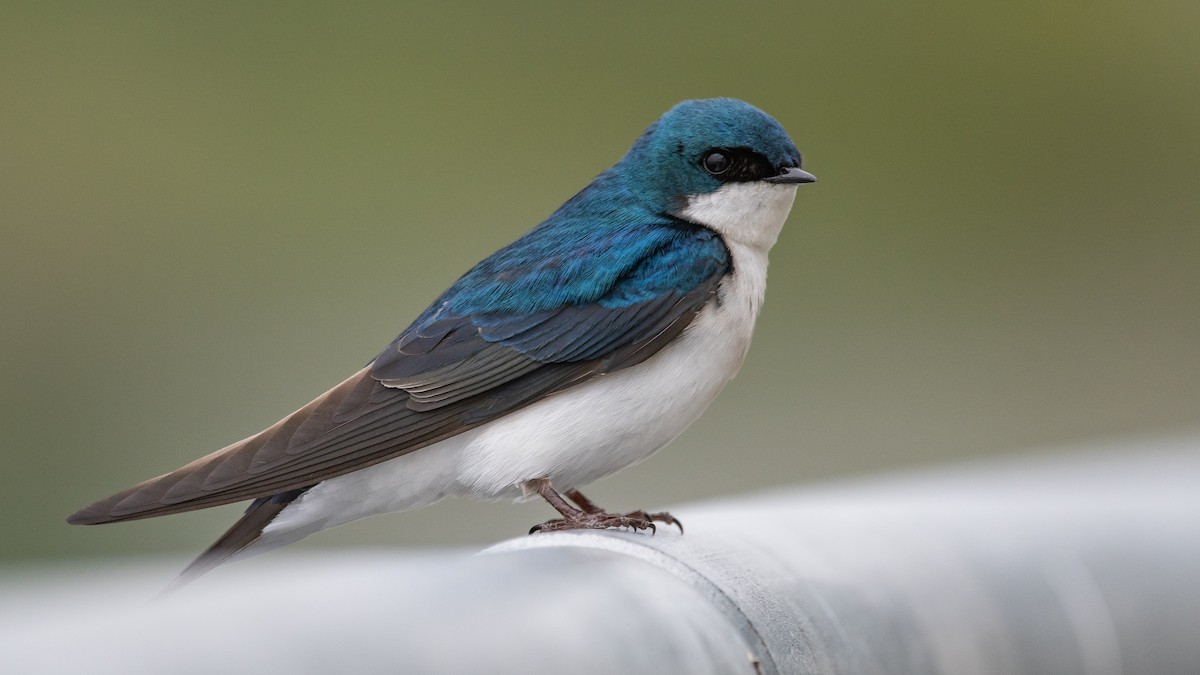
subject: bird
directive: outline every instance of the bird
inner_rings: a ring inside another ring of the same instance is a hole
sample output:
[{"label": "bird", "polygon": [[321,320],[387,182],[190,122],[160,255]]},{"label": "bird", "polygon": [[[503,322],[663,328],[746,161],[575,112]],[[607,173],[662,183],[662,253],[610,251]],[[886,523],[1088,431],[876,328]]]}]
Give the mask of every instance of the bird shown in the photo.
[{"label": "bird", "polygon": [[626,154],[530,231],[477,264],[454,283],[362,369],[266,430],[74,512],[68,523],[90,525],[142,519],[250,500],[244,516],[180,573],[177,583],[186,583],[229,560],[280,547],[318,531],[368,516],[425,507],[452,495],[486,501],[544,499],[560,516],[532,528],[530,533],[589,528],[655,532],[655,523],[682,526],[670,513],[609,513],[582,495],[579,489],[649,457],[695,421],[742,366],[764,298],[768,256],[789,214],[799,185],[816,181],[781,123],[748,102],[730,98],[687,100],[672,107],[638,136]]}]

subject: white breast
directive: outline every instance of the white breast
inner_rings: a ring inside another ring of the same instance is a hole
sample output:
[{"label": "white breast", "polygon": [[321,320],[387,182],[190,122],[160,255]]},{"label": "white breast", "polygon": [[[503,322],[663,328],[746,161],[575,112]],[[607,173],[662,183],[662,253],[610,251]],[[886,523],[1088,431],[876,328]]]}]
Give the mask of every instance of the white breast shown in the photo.
[{"label": "white breast", "polygon": [[559,394],[480,429],[460,455],[459,478],[470,493],[490,497],[520,497],[519,483],[531,478],[548,477],[560,489],[578,488],[644,459],[676,437],[700,415],[739,368],[750,343],[755,314],[761,302],[761,287],[755,281],[766,269],[743,275],[740,270],[722,284],[717,299],[706,305],[679,338],[642,364],[603,376]]},{"label": "white breast", "polygon": [[521,483],[534,478],[549,478],[559,490],[580,487],[643,460],[675,438],[702,413],[742,365],[765,292],[768,250],[776,239],[794,199],[795,185],[729,184],[714,193],[694,198],[680,216],[721,233],[732,255],[733,271],[722,283],[718,293],[676,340],[640,365],[602,376],[456,437],[378,465],[320,483],[281,513],[264,534],[283,543],[320,529],[368,515],[421,507],[450,495],[467,495],[484,499],[522,498]]}]

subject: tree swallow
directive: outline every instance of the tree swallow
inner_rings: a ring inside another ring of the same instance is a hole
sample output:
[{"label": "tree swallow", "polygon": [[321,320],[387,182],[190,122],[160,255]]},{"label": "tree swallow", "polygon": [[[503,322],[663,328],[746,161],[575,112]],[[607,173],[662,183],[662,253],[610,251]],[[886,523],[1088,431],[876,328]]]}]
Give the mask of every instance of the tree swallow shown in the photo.
[{"label": "tree swallow", "polygon": [[647,458],[694,422],[741,367],[764,296],[769,252],[787,218],[799,184],[813,182],[793,142],[777,120],[743,101],[724,98],[681,102],[643,132],[626,155],[527,234],[488,257],[460,278],[362,370],[264,431],[78,511],[67,522],[97,524],[153,517],[253,499],[242,518],[182,573],[181,579],[192,579],[235,555],[286,545],[319,530],[367,516],[428,506],[450,495],[488,500],[543,497],[562,517],[534,527],[530,532],[579,528],[654,529],[654,522],[679,524],[667,513],[608,514],[581,495],[579,488]]}]

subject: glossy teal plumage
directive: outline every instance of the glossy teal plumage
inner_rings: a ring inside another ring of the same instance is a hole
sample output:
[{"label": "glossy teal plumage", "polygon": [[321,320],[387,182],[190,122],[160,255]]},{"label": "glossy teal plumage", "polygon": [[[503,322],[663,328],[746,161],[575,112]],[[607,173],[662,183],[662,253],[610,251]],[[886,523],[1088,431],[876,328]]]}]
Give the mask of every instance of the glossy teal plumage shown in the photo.
[{"label": "glossy teal plumage", "polygon": [[[713,147],[757,148],[773,167],[799,166],[801,156],[777,121],[751,105],[731,98],[682,102],[645,130],[622,160],[602,174],[529,233],[484,260],[453,284],[383,353],[377,367],[383,368],[391,350],[427,356],[407,362],[402,370],[408,375],[424,367],[441,367],[476,352],[480,342],[501,344],[542,362],[601,357],[600,346],[614,347],[633,341],[655,325],[656,316],[637,309],[661,297],[682,297],[729,271],[730,259],[724,244],[713,232],[675,217],[682,197],[715,191],[722,183],[697,167],[702,153]],[[560,326],[544,314],[573,309],[557,321],[584,322],[575,332],[606,330],[623,333],[593,338],[587,349],[563,340],[535,339],[571,333],[571,326]],[[437,346],[454,347],[435,355]],[[678,313],[696,308],[676,307]]]},{"label": "glossy teal plumage", "polygon": [[777,121],[759,109],[743,101],[727,98],[684,101],[667,112],[644,132],[614,169],[622,175],[627,185],[636,185],[639,198],[654,208],[668,210],[685,196],[707,194],[722,186],[719,180],[697,168],[704,153],[714,147],[752,149],[761,153],[772,167],[800,167],[802,157],[787,133]]}]

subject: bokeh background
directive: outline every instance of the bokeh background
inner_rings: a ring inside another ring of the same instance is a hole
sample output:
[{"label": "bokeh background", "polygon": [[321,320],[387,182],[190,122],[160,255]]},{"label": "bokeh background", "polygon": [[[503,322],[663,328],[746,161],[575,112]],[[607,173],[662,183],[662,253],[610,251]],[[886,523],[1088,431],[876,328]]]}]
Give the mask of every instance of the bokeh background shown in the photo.
[{"label": "bokeh background", "polygon": [[[742,372],[700,422],[654,459],[594,486],[587,494],[614,509],[670,504],[780,485],[1001,455],[1094,438],[1195,429],[1200,420],[1200,4],[1194,1],[817,3],[480,3],[414,7],[396,3],[3,3],[0,24],[0,562],[17,565],[100,556],[199,551],[236,517],[240,506],[103,528],[69,528],[62,519],[79,506],[260,430],[359,368],[464,270],[536,223],[618,157],[649,122],[682,98],[743,97],[774,115],[789,129],[821,182],[803,187],[772,260],[770,287],[753,350]],[[302,547],[491,543],[553,515],[546,506],[448,502],[421,512],[368,520],[311,537]]]}]

